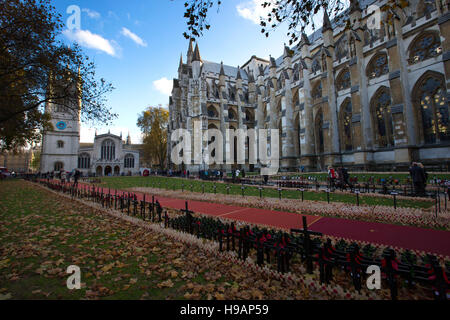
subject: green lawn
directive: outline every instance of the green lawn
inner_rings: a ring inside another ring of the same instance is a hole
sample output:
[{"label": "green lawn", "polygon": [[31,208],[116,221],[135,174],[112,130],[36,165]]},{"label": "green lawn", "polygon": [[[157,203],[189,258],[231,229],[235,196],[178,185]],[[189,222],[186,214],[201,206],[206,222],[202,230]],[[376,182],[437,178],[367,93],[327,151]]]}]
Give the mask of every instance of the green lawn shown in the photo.
[{"label": "green lawn", "polygon": [[[242,190],[240,185],[227,184],[204,181],[151,176],[152,177],[108,177],[102,178],[102,186],[109,188],[125,189],[135,187],[149,187],[166,189],[171,190],[178,190],[182,189],[197,192],[201,192],[210,193],[214,193],[214,185],[217,193],[236,195],[242,195]],[[371,197],[360,194],[360,203],[368,205],[377,205],[394,206],[392,198]],[[433,206],[433,202],[429,201],[396,200],[399,207],[426,208]],[[356,204],[356,195],[352,194],[346,194],[330,193],[330,201],[335,201]],[[326,192],[308,192],[304,191],[304,200],[327,201],[327,196]],[[300,192],[295,190],[282,190],[282,198],[299,199],[301,196]],[[275,198],[279,198],[279,193],[276,189],[267,187],[262,192],[263,197]],[[253,196],[259,196],[260,194],[258,187],[250,186],[246,186],[243,194]]]},{"label": "green lawn", "polygon": [[[360,183],[367,181],[370,177],[374,177],[378,182],[378,179],[390,179],[390,178],[399,180],[400,183],[405,183],[410,176],[408,173],[354,173],[350,172],[350,177],[357,177]],[[306,178],[311,177],[316,177],[320,181],[326,181],[328,177],[328,173],[288,173],[284,174],[280,172],[277,177],[287,176],[294,177],[302,177]],[[445,180],[446,179],[450,179],[450,174],[444,173],[438,173],[434,174],[429,172],[429,180],[433,179],[434,177]]]},{"label": "green lawn", "polygon": [[[270,299],[308,298],[308,293],[300,293],[295,286],[278,287],[276,292],[268,290],[267,283],[272,280],[263,279],[256,273],[226,260],[211,256],[195,246],[189,246],[162,235],[148,231],[66,198],[57,195],[21,180],[0,181],[0,299],[187,299],[255,299],[259,297]],[[78,265],[81,269],[82,290],[69,290],[66,286],[68,275],[65,271],[69,265]]]}]

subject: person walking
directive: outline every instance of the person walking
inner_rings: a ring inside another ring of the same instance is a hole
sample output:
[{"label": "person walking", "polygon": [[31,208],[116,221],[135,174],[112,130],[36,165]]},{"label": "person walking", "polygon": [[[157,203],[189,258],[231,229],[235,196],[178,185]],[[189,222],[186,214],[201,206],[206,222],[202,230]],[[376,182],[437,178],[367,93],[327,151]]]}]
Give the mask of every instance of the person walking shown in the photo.
[{"label": "person walking", "polygon": [[411,168],[410,167],[410,172],[414,187],[414,191],[416,196],[420,196],[424,195],[424,185],[426,180],[425,173],[424,169],[423,169],[415,162],[413,162]]},{"label": "person walking", "polygon": [[428,177],[428,173],[427,173],[425,168],[423,164],[422,163],[418,163],[418,165],[423,171],[424,176],[423,189],[423,193],[425,194],[426,187],[427,185]]},{"label": "person walking", "polygon": [[74,178],[73,187],[76,188],[78,187],[78,181],[80,177],[81,173],[79,170],[75,169]]},{"label": "person walking", "polygon": [[63,170],[62,169],[60,173],[61,183],[65,184],[66,180],[66,172]]},{"label": "person walking", "polygon": [[335,183],[337,176],[335,169],[333,167],[329,166],[328,169],[328,174],[330,181],[330,188],[334,189]]}]

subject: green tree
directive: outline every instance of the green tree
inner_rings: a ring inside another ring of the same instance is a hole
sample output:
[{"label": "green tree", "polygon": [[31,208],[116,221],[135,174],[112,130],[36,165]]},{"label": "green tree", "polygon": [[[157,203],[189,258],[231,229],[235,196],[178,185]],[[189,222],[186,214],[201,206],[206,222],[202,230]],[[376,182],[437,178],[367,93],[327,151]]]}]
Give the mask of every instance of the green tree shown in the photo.
[{"label": "green tree", "polygon": [[144,159],[151,163],[157,163],[162,170],[165,167],[167,158],[167,143],[168,139],[167,135],[167,131],[169,116],[169,111],[159,106],[157,107],[149,107],[139,115],[137,125],[143,134],[143,152]]},{"label": "green tree", "polygon": [[97,80],[95,72],[95,66],[83,52],[78,45],[67,46],[56,38],[64,31],[61,15],[57,13],[49,0],[0,0],[0,105],[0,149],[7,150],[15,149],[40,140],[41,136],[40,131],[51,128],[49,117],[45,112],[45,105],[49,103],[57,104],[81,112],[81,119],[86,122],[94,122],[109,123],[116,117],[106,105],[105,94],[113,90],[112,86],[103,79]]},{"label": "green tree", "polygon": [[33,152],[33,155],[31,163],[31,168],[36,171],[38,171],[40,168],[40,161],[41,151],[37,151]]}]

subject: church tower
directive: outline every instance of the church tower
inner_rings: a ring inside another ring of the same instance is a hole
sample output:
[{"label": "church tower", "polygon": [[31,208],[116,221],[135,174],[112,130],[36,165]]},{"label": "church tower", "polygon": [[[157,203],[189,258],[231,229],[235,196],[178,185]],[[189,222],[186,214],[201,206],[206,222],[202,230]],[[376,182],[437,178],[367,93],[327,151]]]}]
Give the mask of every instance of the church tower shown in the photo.
[{"label": "church tower", "polygon": [[[69,172],[78,167],[78,156],[80,136],[80,122],[81,100],[65,99],[64,103],[58,104],[53,101],[47,102],[45,106],[45,112],[50,114],[53,128],[43,133],[41,157],[41,172],[48,172],[64,170]],[[79,90],[75,84],[71,90]],[[51,83],[48,90],[53,90]]]}]

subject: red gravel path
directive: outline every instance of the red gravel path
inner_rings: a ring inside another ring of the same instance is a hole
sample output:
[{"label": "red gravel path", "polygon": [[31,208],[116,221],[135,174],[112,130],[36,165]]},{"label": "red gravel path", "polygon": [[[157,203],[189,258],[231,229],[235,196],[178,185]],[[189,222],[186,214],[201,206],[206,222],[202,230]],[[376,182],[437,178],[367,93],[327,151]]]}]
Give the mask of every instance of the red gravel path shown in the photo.
[{"label": "red gravel path", "polygon": [[[445,231],[413,227],[345,219],[315,216],[307,216],[308,225],[311,230],[321,232],[325,235],[327,235],[354,240],[363,241],[396,247],[428,252],[443,255],[450,256],[450,231]],[[302,227],[302,222],[301,215],[289,212],[285,212],[213,203],[198,201],[189,201],[189,209],[196,212],[214,216],[218,216],[230,219],[288,229]],[[162,206],[175,209],[184,209],[185,205],[185,200],[179,199],[167,198],[156,196]],[[136,193],[139,200],[142,200],[144,194]],[[147,194],[146,201],[151,200]],[[111,193],[115,192],[111,189]]]}]

